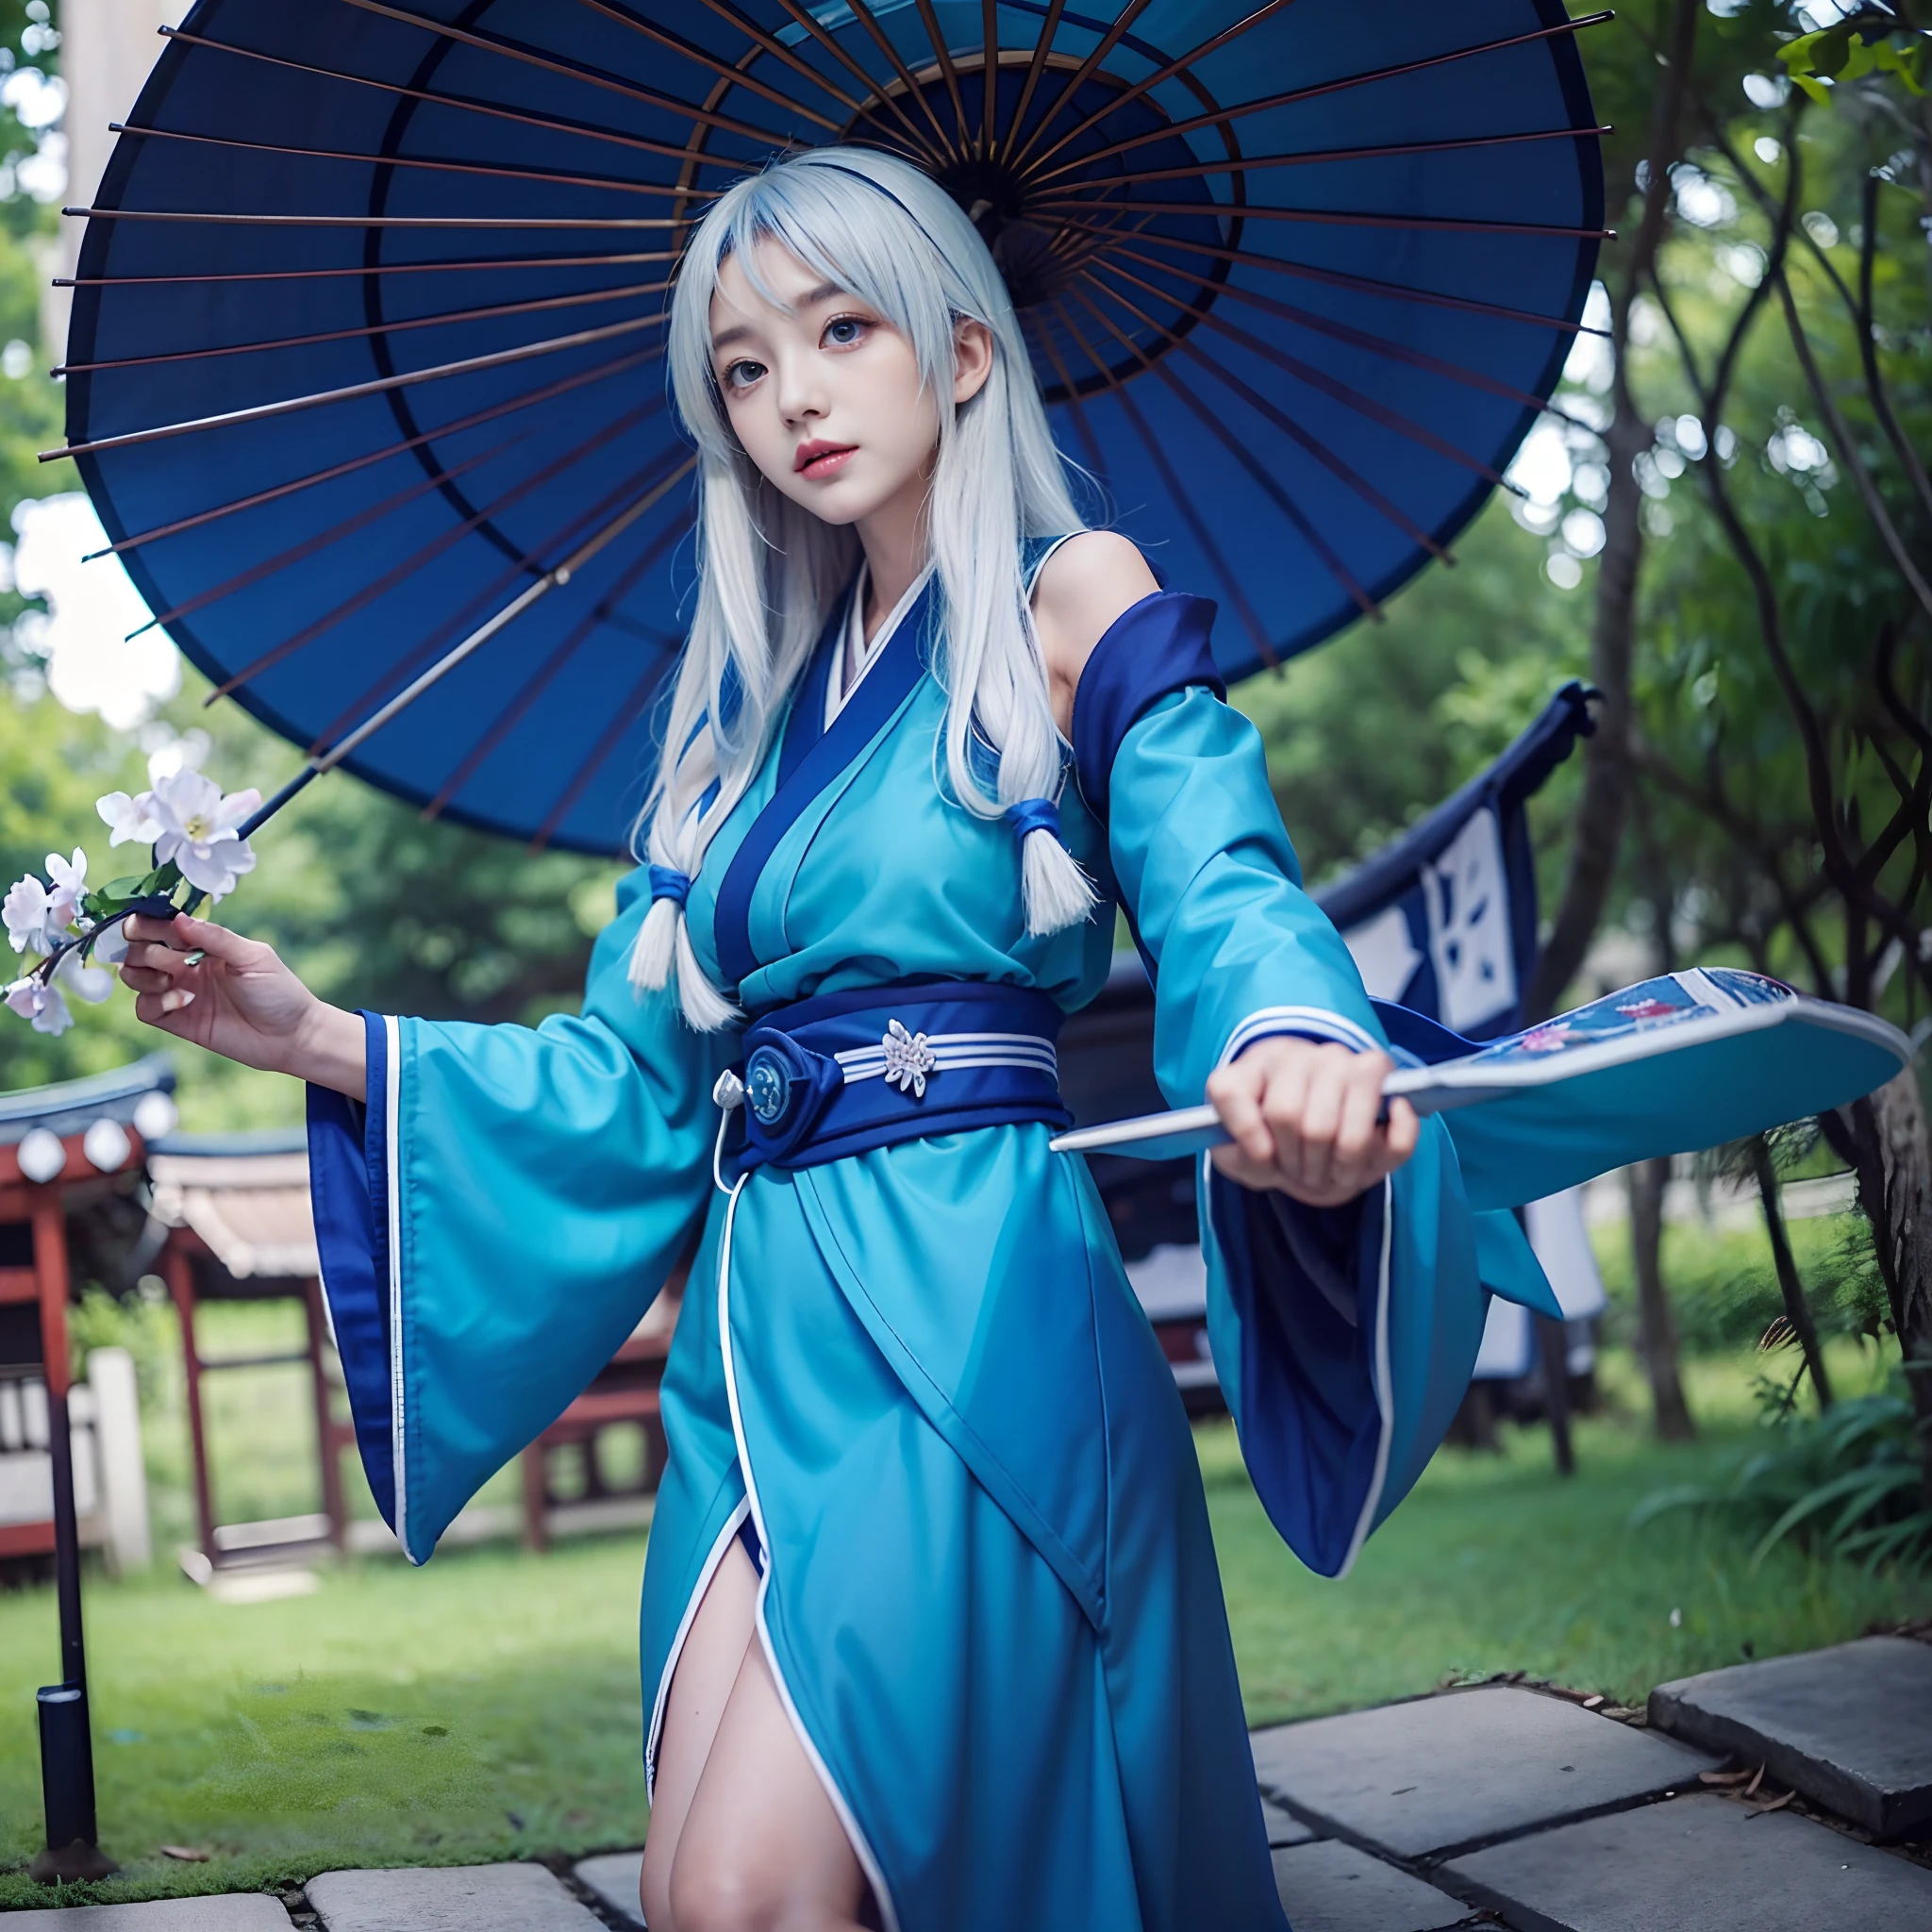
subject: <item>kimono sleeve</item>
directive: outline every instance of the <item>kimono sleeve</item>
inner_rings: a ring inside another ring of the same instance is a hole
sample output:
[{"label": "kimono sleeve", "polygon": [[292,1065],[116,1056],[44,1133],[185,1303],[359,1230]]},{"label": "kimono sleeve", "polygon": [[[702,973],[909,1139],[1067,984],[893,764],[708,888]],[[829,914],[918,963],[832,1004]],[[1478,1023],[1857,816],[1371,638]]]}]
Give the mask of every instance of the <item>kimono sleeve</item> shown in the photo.
[{"label": "kimono sleeve", "polygon": [[582,1017],[553,1016],[535,1028],[437,1022],[367,1014],[368,1105],[317,1088],[308,1089],[310,1185],[324,1284],[365,1470],[376,1503],[412,1561],[425,1561],[452,1519],[487,1478],[555,1420],[617,1350],[681,1259],[708,1206],[716,1110],[708,1096],[730,1046],[688,1029],[671,992],[638,994],[626,981],[625,956],[649,903],[637,877],[620,889],[620,914],[595,945]]},{"label": "kimono sleeve", "polygon": [[[1244,1191],[1202,1158],[1197,1189],[1214,1357],[1257,1491],[1278,1532],[1314,1571],[1340,1575],[1419,1474],[1452,1420],[1475,1361],[1491,1291],[1542,1307],[1549,1291],[1513,1218],[1471,1212],[1445,1126],[1424,1120],[1416,1155],[1383,1185],[1339,1210],[1309,1209],[1282,1194]],[[1125,913],[1156,989],[1155,1072],[1171,1107],[1199,1105],[1210,1072],[1261,1038],[1287,1033],[1365,1050],[1388,1043],[1342,939],[1307,894],[1270,789],[1259,734],[1224,702],[1206,642],[1210,604],[1165,594],[1141,601],[1102,640],[1085,670],[1076,698],[1074,745],[1082,793],[1107,819],[1110,862]]]}]

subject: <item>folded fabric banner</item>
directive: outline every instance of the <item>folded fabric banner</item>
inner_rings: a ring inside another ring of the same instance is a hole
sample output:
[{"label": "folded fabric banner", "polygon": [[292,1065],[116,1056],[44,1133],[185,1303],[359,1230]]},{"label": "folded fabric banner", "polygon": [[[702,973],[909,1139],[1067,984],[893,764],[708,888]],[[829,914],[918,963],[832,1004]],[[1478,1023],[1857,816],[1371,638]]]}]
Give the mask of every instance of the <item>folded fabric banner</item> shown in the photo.
[{"label": "folded fabric banner", "polygon": [[[1404,1096],[1423,1114],[1446,1113],[1470,1203],[1477,1210],[1523,1205],[1638,1159],[1705,1148],[1848,1103],[1885,1083],[1911,1059],[1910,1043],[1898,1029],[1872,1014],[1804,996],[1764,974],[1716,967],[1655,977],[1487,1045],[1479,1045],[1407,1009],[1375,1003],[1400,1062],[1384,1085],[1385,1097]],[[1054,1150],[1164,1159],[1203,1151],[1227,1140],[1213,1108],[1205,1106],[1079,1129],[1055,1139]]]}]

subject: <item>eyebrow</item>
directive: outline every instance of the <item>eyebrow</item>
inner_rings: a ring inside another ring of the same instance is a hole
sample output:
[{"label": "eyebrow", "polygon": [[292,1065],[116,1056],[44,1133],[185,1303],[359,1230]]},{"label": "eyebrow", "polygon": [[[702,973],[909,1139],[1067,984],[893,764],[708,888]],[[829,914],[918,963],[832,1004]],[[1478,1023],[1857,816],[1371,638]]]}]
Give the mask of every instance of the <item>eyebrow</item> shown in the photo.
[{"label": "eyebrow", "polygon": [[[804,296],[796,308],[808,308],[834,296],[848,292],[839,282],[827,281],[820,284]],[[749,325],[738,325],[714,334],[710,341],[714,352],[734,341],[748,338],[753,332]]]}]

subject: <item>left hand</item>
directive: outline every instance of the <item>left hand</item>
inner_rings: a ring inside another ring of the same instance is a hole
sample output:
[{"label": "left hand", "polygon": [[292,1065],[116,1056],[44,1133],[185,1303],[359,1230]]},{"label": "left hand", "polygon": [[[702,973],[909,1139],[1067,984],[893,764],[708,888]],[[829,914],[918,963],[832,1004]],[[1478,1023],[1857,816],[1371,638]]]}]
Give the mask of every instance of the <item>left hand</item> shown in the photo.
[{"label": "left hand", "polygon": [[1418,1144],[1419,1122],[1412,1107],[1401,1097],[1390,1103],[1387,1120],[1379,1120],[1382,1084],[1394,1066],[1387,1054],[1290,1037],[1259,1040],[1209,1077],[1206,1092],[1232,1139],[1210,1156],[1217,1169],[1245,1188],[1283,1191],[1308,1207],[1341,1207],[1407,1161]]}]

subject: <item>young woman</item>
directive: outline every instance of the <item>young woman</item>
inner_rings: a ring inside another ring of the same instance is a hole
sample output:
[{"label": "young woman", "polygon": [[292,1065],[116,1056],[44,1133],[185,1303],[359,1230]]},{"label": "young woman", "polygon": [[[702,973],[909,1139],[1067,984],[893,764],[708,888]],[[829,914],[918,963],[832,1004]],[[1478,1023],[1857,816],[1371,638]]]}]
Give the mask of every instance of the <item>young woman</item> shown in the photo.
[{"label": "young woman", "polygon": [[351,1014],[318,1003],[267,947],[194,919],[142,925],[125,969],[144,1020],[237,1058],[309,1082],[313,1186],[327,1288],[373,1489],[417,1561],[478,1483],[563,1408],[683,1263],[690,1282],[663,1384],[666,1467],[644,1575],[641,1641],[651,1816],[641,1890],[653,1931],[1281,1927],[1196,1460],[1168,1368],[1136,1303],[1084,1163],[1056,1154],[1055,1030],[1105,979],[1119,905],[1156,982],[1158,1074],[1174,1105],[1211,1098],[1234,1137],[1200,1174],[1215,1357],[1263,1502],[1306,1561],[1338,1574],[1428,1459],[1468,1377],[1489,1286],[1521,1295],[1535,1271],[1511,1218],[1469,1212],[1441,1123],[1378,1108],[1386,1041],[1341,939],[1303,892],[1253,729],[1226,705],[1206,643],[1213,606],[1159,586],[1124,539],[1080,527],[1008,295],[976,231],[940,187],[898,160],[839,147],[794,156],[724,193],[691,239],[672,308],[671,383],[702,460],[701,585],[634,873],[595,951],[583,1014],[525,1031]]}]

